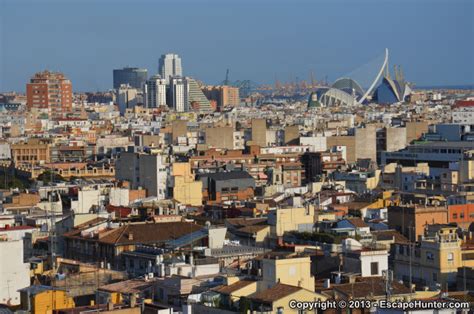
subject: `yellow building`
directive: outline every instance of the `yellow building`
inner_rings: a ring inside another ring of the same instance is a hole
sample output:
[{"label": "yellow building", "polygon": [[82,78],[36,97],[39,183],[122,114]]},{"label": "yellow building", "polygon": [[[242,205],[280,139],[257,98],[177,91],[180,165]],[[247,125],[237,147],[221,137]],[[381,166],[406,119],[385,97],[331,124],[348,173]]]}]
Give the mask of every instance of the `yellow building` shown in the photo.
[{"label": "yellow building", "polygon": [[260,313],[302,313],[301,309],[294,308],[295,303],[294,300],[306,302],[319,301],[317,300],[323,301],[327,299],[327,297],[300,287],[279,283],[270,288],[257,293],[247,298],[250,302],[247,306],[250,311]]},{"label": "yellow building", "polygon": [[68,295],[66,290],[61,289],[48,286],[37,285],[33,285],[20,290],[21,305],[21,309],[29,312],[33,314],[44,314],[53,313],[54,310],[57,310],[75,307],[75,304],[72,298]]},{"label": "yellow building", "polygon": [[190,163],[172,163],[172,174],[174,182],[173,191],[173,198],[177,201],[181,203],[194,206],[198,206],[202,205],[202,181],[195,181],[194,175],[191,172],[191,167]]},{"label": "yellow building", "polygon": [[436,224],[438,225],[428,225],[427,235],[423,236],[418,244],[397,244],[394,257],[394,273],[396,278],[408,282],[410,281],[410,266],[411,268],[411,282],[421,287],[429,287],[436,288],[439,284],[442,289],[455,287],[458,268],[463,267],[474,267],[474,246],[470,245],[459,238],[456,232],[457,226]]},{"label": "yellow building", "polygon": [[297,207],[279,208],[275,210],[268,213],[268,223],[271,227],[271,237],[278,237],[283,236],[285,232],[299,230],[299,226],[307,225],[309,226],[315,223],[314,207],[311,205],[306,207]]},{"label": "yellow building", "polygon": [[272,252],[265,255],[262,261],[262,274],[263,278],[260,284],[260,290],[266,289],[270,288],[276,284],[279,283],[300,287],[310,291],[315,291],[315,279],[311,274],[311,262],[310,258],[311,257],[289,252]]},{"label": "yellow building", "polygon": [[221,304],[226,307],[231,308],[239,308],[239,303],[241,298],[248,296],[257,292],[257,282],[252,280],[239,280],[228,285],[223,286],[216,289],[214,291],[220,294]]},{"label": "yellow building", "polygon": [[332,221],[336,220],[337,216],[335,211],[323,211],[321,210],[316,212],[316,222],[328,221]]},{"label": "yellow building", "polygon": [[26,142],[11,145],[12,157],[15,165],[34,165],[48,163],[50,162],[50,141],[43,139],[31,138]]}]

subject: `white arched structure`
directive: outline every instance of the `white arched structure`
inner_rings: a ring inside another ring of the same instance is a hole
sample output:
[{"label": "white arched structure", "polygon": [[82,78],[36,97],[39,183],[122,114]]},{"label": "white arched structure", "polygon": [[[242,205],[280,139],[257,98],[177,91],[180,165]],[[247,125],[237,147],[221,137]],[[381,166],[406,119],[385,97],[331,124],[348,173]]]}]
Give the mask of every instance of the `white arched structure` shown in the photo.
[{"label": "white arched structure", "polygon": [[325,93],[321,95],[320,99],[320,103],[325,107],[330,106],[340,106],[344,107],[357,105],[357,100],[351,95],[343,91],[336,88],[330,88],[330,89],[325,92]]},{"label": "white arched structure", "polygon": [[385,51],[385,56],[384,61],[382,65],[376,78],[371,85],[367,90],[360,100],[357,102],[362,103],[363,103],[366,98],[372,93],[378,81],[379,81],[383,74],[384,69],[387,67],[388,61],[389,52],[388,54],[388,48],[386,48]]}]

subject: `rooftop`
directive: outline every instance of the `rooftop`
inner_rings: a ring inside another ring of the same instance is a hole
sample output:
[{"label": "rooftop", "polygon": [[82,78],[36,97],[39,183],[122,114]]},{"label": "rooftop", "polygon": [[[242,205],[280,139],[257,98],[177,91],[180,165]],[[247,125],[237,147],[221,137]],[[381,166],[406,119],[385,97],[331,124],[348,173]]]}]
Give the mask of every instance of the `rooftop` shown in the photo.
[{"label": "rooftop", "polygon": [[288,285],[280,283],[277,284],[270,288],[266,290],[256,293],[249,298],[257,302],[266,303],[272,303],[283,298],[303,289],[303,288],[295,286]]}]

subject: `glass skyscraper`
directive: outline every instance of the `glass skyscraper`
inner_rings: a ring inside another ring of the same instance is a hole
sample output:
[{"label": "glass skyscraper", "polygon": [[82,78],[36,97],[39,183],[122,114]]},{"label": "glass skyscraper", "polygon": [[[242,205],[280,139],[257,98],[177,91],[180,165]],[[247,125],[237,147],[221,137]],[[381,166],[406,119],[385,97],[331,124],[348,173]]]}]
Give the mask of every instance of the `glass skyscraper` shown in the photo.
[{"label": "glass skyscraper", "polygon": [[125,84],[137,89],[142,89],[144,84],[147,79],[147,69],[138,68],[130,67],[126,67],[122,69],[113,69],[113,88],[118,89],[121,85]]}]

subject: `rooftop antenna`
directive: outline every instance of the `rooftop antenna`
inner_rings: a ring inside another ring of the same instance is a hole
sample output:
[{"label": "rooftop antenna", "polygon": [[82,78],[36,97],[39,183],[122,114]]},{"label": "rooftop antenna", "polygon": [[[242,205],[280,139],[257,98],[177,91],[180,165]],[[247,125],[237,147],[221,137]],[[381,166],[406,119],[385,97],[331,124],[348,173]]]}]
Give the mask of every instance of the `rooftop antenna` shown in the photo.
[{"label": "rooftop antenna", "polygon": [[53,196],[53,192],[51,192],[49,196],[50,206],[51,204],[50,215],[50,225],[51,223],[49,235],[50,239],[51,262],[52,272],[53,270],[53,275],[55,275],[56,269],[56,258],[55,260],[56,254],[56,244],[55,223],[55,204]]}]

